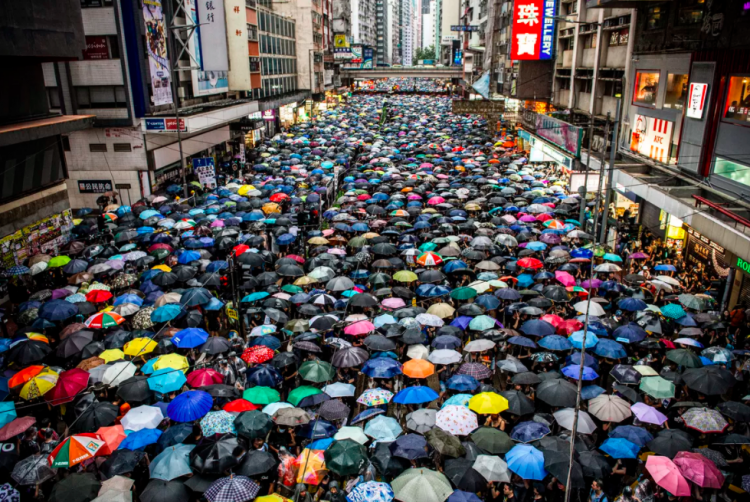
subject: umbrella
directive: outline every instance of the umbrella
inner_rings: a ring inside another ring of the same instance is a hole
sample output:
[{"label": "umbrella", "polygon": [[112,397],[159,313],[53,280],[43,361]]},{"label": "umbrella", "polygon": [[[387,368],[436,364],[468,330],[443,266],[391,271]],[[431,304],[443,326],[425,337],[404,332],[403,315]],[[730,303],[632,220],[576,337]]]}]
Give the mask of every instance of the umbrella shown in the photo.
[{"label": "umbrella", "polygon": [[532,446],[522,444],[514,446],[511,450],[506,453],[505,457],[509,470],[517,474],[523,479],[542,480],[547,474],[544,465],[544,458],[541,452]]},{"label": "umbrella", "polygon": [[[94,474],[88,473],[75,473],[56,483],[53,487],[48,499],[49,502],[85,502],[90,501],[97,497],[101,484],[96,478]],[[147,502],[144,498],[141,498],[142,501]],[[164,500],[160,502],[168,502]]]},{"label": "umbrella", "polygon": [[231,476],[218,479],[205,491],[204,496],[209,502],[242,502],[254,499],[258,494],[260,490],[260,486],[249,478],[241,475],[231,475]]},{"label": "umbrella", "polygon": [[69,468],[98,455],[106,455],[111,453],[103,438],[96,434],[85,433],[71,436],[70,436],[63,441],[49,454],[48,459],[49,464],[54,468],[64,467]]},{"label": "umbrella", "polygon": [[588,401],[588,411],[603,422],[621,422],[631,416],[631,412],[630,405],[624,400],[614,395],[602,394]]},{"label": "umbrella", "polygon": [[693,441],[689,435],[683,431],[672,429],[668,429],[660,431],[653,440],[647,443],[647,447],[654,452],[665,457],[674,458],[679,451],[688,451],[692,447]]},{"label": "umbrella", "polygon": [[681,451],[675,457],[673,461],[683,476],[690,481],[704,488],[722,489],[724,481],[724,476],[714,463],[714,462],[702,455],[693,452]]},{"label": "umbrella", "polygon": [[259,437],[263,437],[273,428],[274,423],[269,415],[260,411],[255,410],[240,413],[235,419],[234,424],[236,430],[238,434],[249,439],[253,439]]},{"label": "umbrella", "polygon": [[193,390],[179,394],[175,399],[170,402],[167,408],[167,414],[169,418],[177,422],[192,422],[205,416],[209,411],[213,404],[213,398],[206,392]]},{"label": "umbrella", "polygon": [[508,472],[508,467],[506,462],[497,456],[483,455],[479,455],[474,462],[472,468],[483,476],[488,482],[510,482],[510,476]]},{"label": "umbrella", "polygon": [[469,409],[480,414],[496,414],[508,409],[509,405],[508,400],[501,395],[491,392],[484,392],[474,395],[469,402]]},{"label": "umbrella", "polygon": [[489,427],[481,427],[473,432],[470,437],[475,444],[483,450],[491,454],[498,455],[507,453],[515,445],[506,432]]},{"label": "umbrella", "polygon": [[681,415],[686,426],[704,433],[722,433],[729,425],[719,411],[703,407],[692,407]]},{"label": "umbrella", "polygon": [[603,442],[599,448],[599,449],[612,457],[617,459],[626,458],[636,458],[640,449],[640,445],[630,442],[629,440],[622,438],[616,438],[610,437]]},{"label": "umbrella", "polygon": [[421,434],[426,433],[434,427],[436,422],[436,410],[425,409],[421,409],[410,413],[406,416],[407,422],[407,428]]},{"label": "umbrella", "polygon": [[15,464],[12,470],[11,476],[19,485],[26,486],[31,486],[42,483],[55,477],[57,469],[51,468],[45,456],[38,455],[32,455]]},{"label": "umbrella", "polygon": [[675,496],[689,496],[691,492],[690,487],[687,481],[683,476],[676,465],[669,458],[660,456],[648,456],[646,463],[646,469],[657,484]]},{"label": "umbrella", "polygon": [[179,502],[189,500],[190,493],[184,483],[176,480],[168,481],[152,479],[140,495],[140,502]]},{"label": "umbrella", "polygon": [[187,475],[192,474],[189,457],[191,452],[195,447],[195,445],[178,444],[165,449],[151,461],[149,465],[150,477],[153,479],[160,479],[165,481],[169,481]]},{"label": "umbrella", "polygon": [[347,502],[391,502],[394,497],[394,492],[390,485],[386,483],[373,481],[368,481],[357,484],[346,497]]},{"label": "umbrella", "polygon": [[233,455],[234,450],[239,446],[236,438],[230,434],[224,434],[205,437],[190,453],[190,461],[194,471],[204,474],[219,474],[229,468],[233,467],[237,463],[237,459]]},{"label": "umbrella", "polygon": [[439,428],[435,428],[426,432],[424,435],[427,440],[429,445],[433,447],[437,452],[446,457],[459,457],[465,454],[467,452],[457,437]]},{"label": "umbrella", "polygon": [[468,435],[477,428],[478,424],[476,415],[465,406],[449,405],[442,408],[436,415],[436,426],[455,435]]},{"label": "umbrella", "polygon": [[450,496],[453,491],[447,478],[441,473],[425,468],[416,468],[405,471],[391,482],[395,498],[403,502],[443,502]]},{"label": "umbrella", "polygon": [[365,447],[359,443],[350,439],[345,439],[334,442],[324,453],[325,463],[327,468],[334,473],[343,476],[358,474],[367,462],[367,451]]}]

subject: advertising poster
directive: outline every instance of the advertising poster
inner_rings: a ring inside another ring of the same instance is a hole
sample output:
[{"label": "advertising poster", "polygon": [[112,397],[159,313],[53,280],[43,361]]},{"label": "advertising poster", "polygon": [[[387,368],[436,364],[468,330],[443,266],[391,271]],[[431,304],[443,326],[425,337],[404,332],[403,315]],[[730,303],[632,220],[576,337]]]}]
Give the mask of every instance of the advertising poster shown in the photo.
[{"label": "advertising poster", "polygon": [[518,0],[514,3],[513,12],[513,18],[511,60],[552,60],[555,34],[555,15],[556,11],[555,0]]},{"label": "advertising poster", "polygon": [[27,258],[33,255],[41,253],[55,252],[70,241],[70,231],[73,226],[72,210],[66,210],[61,213],[55,214],[47,218],[38,221],[0,240],[0,267],[7,268],[21,264]]},{"label": "advertising poster", "polygon": [[194,172],[198,176],[201,186],[207,185],[210,187],[215,187],[216,185],[214,157],[206,157],[204,158],[197,158],[192,161]]},{"label": "advertising poster", "polygon": [[632,132],[630,150],[636,152],[663,163],[668,163],[674,122],[670,121],[648,117],[641,115],[636,115]]},{"label": "advertising poster", "polygon": [[369,47],[365,47],[363,50],[363,56],[362,69],[373,69],[373,59],[374,53],[373,48]]},{"label": "advertising poster", "polygon": [[[208,71],[192,70],[192,77],[193,93],[196,97],[225,92],[229,90],[227,71]],[[201,40],[200,31],[196,29],[188,41],[188,47],[196,63],[203,68],[202,59]],[[193,24],[199,23],[195,0],[186,0],[185,4],[191,15]]]},{"label": "advertising poster", "polygon": [[146,38],[152,90],[152,101],[155,106],[171,104],[173,100],[171,86],[171,79],[168,55],[166,25],[161,6],[161,0],[143,0],[143,13],[146,32]]},{"label": "advertising poster", "polygon": [[109,53],[108,40],[106,36],[86,36],[86,48],[83,52],[83,60],[104,60],[109,59]]},{"label": "advertising poster", "polygon": [[535,127],[537,135],[547,140],[579,158],[580,150],[582,134],[582,129],[547,115],[537,114],[536,116]]}]

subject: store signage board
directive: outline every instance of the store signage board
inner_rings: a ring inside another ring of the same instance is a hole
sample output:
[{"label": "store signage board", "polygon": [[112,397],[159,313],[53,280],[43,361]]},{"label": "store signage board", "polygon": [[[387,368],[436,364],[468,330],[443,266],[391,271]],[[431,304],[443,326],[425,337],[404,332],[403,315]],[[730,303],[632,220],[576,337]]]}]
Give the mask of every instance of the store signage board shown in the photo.
[{"label": "store signage board", "polygon": [[83,60],[105,60],[109,59],[109,55],[108,38],[105,36],[86,36],[85,39],[86,43],[86,47],[83,53]]},{"label": "store signage board", "polygon": [[566,122],[543,114],[536,114],[535,119],[535,128],[536,134],[577,157],[580,157],[580,151],[582,135],[582,129]]},{"label": "store signage board", "polygon": [[452,113],[457,114],[491,114],[504,113],[505,109],[505,102],[497,100],[452,100]]},{"label": "store signage board", "polygon": [[475,25],[452,25],[451,27],[451,31],[458,32],[472,32],[479,31],[479,26]]},{"label": "store signage board", "polygon": [[81,193],[90,194],[105,193],[113,190],[112,184],[111,180],[79,180],[77,181],[79,192]]},{"label": "store signage board", "polygon": [[193,168],[199,179],[200,184],[203,186],[208,185],[209,187],[216,186],[214,157],[206,157],[204,158],[195,158],[192,162]]},{"label": "store signage board", "polygon": [[552,60],[555,35],[556,0],[516,0],[513,7],[511,54],[511,60]]},{"label": "store signage board", "polygon": [[[147,132],[164,132],[166,133],[177,132],[177,118],[146,118],[144,121],[144,127]],[[187,130],[186,124],[184,119],[180,119],[180,132],[186,132]]]},{"label": "store signage board", "polygon": [[631,136],[631,141],[630,150],[663,163],[669,162],[669,153],[673,131],[674,122],[641,115],[635,115],[634,125]]},{"label": "store signage board", "polygon": [[700,120],[703,116],[708,95],[708,84],[702,83],[690,83],[686,113],[687,117]]},{"label": "store signage board", "polygon": [[736,267],[745,272],[750,274],[750,262],[748,262],[738,257],[736,263]]}]

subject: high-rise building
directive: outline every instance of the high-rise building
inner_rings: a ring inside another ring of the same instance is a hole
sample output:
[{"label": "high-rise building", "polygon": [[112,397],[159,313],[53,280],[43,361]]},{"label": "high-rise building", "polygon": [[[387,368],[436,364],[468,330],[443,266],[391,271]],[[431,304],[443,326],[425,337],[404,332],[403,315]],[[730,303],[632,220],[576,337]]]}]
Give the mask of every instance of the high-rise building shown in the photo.
[{"label": "high-rise building", "polygon": [[351,26],[351,43],[366,45],[372,47],[377,46],[377,32],[378,18],[376,15],[377,9],[380,4],[377,0],[349,0],[350,4]]},{"label": "high-rise building", "polygon": [[461,64],[455,60],[456,51],[460,49],[458,32],[453,32],[450,26],[458,25],[461,15],[461,0],[436,0],[434,21],[435,23],[435,34],[436,62],[446,65]]},{"label": "high-rise building", "polygon": [[421,47],[425,49],[428,47],[435,45],[435,26],[434,17],[436,0],[422,0],[422,5],[421,16],[422,20]]},{"label": "high-rise building", "polygon": [[393,48],[393,17],[394,15],[393,2],[398,0],[376,0],[376,51],[376,59],[377,65],[390,65],[392,62]]}]

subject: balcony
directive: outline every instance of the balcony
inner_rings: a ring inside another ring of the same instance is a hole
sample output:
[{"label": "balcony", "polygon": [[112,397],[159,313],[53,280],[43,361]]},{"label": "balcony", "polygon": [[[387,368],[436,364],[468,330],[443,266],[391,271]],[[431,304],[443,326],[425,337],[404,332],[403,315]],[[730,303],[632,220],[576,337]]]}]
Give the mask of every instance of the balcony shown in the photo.
[{"label": "balcony", "polygon": [[588,68],[593,68],[595,63],[597,51],[599,49],[593,48],[587,48],[589,49],[584,49],[581,64],[580,62],[579,67]]},{"label": "balcony", "polygon": [[566,50],[562,52],[562,58],[558,57],[558,63],[562,62],[562,68],[572,68],[572,62],[574,50]]},{"label": "balcony", "polygon": [[254,9],[258,8],[257,7],[257,5],[256,0],[245,0],[246,6],[246,7]]},{"label": "balcony", "polygon": [[624,68],[626,64],[627,50],[627,45],[621,46],[612,46],[608,47],[604,67],[609,68]]}]

